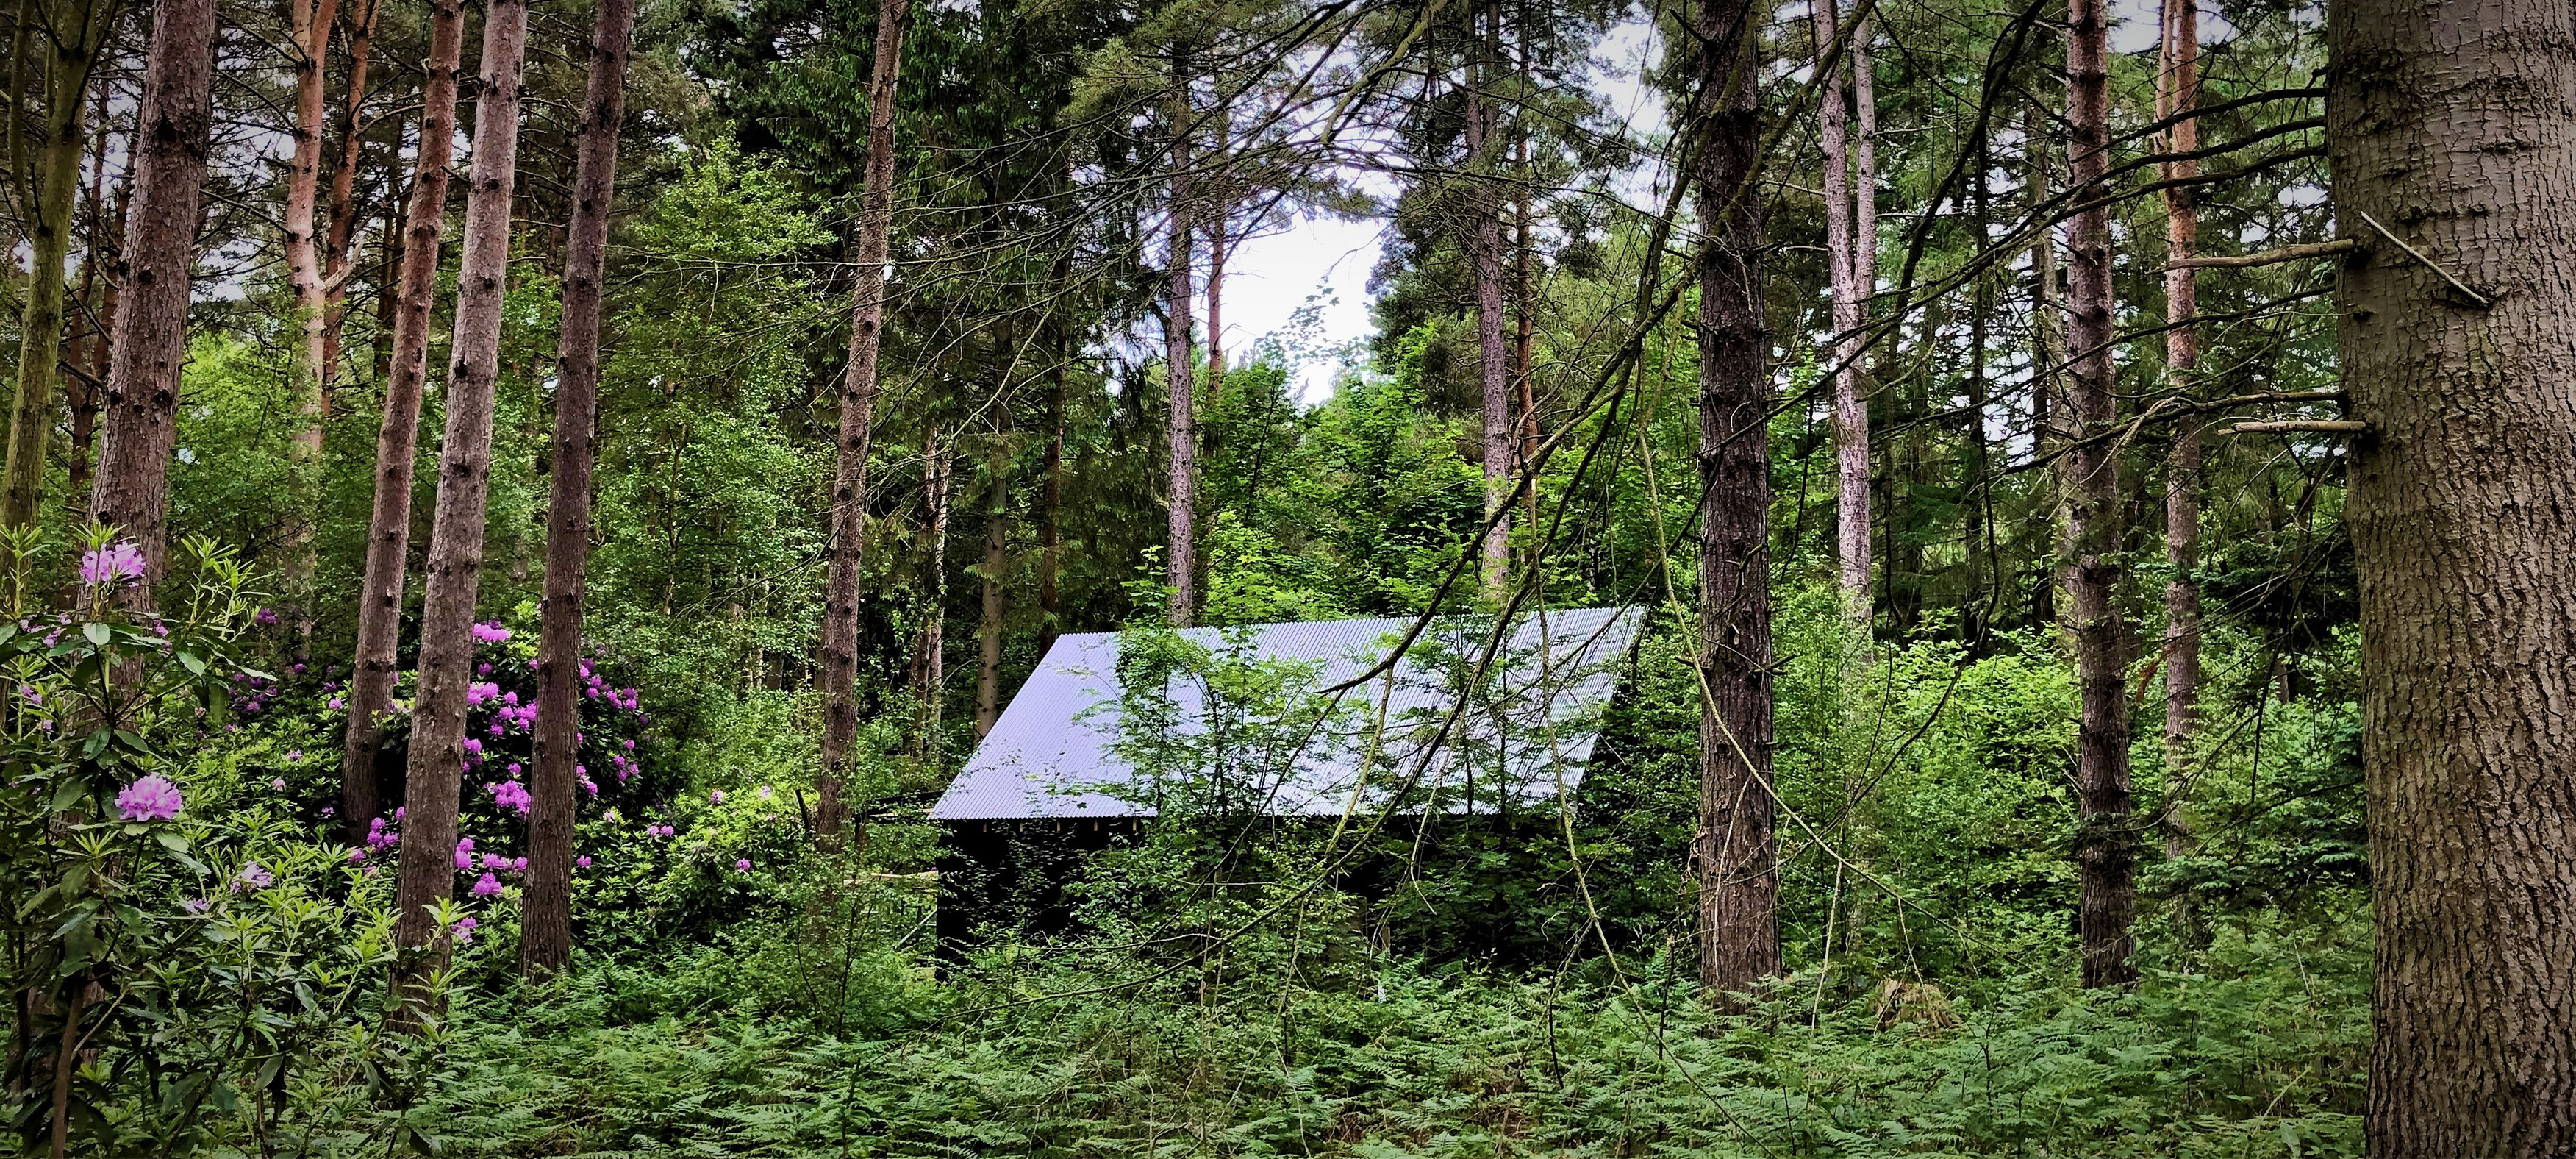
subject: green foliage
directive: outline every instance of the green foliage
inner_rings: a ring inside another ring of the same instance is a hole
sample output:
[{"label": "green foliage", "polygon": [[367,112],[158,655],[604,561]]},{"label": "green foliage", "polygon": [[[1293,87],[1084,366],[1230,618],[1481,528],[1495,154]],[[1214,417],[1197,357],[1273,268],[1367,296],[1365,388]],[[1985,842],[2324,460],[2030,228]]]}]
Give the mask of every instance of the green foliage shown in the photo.
[{"label": "green foliage", "polygon": [[2358,1156],[2366,934],[2358,920],[2299,934],[2264,919],[2225,930],[2201,973],[2153,975],[2134,995],[2088,995],[2027,974],[1994,1002],[1966,1002],[1930,987],[1817,1003],[1811,975],[1790,978],[1744,1017],[1714,1017],[1660,960],[1618,985],[1588,986],[1383,964],[1279,973],[1249,957],[1221,977],[1097,993],[1100,975],[1020,954],[1007,971],[936,989],[895,958],[854,960],[847,986],[893,1019],[855,1037],[837,1037],[757,996],[720,954],[583,974],[552,999],[500,998],[460,1011],[455,1048],[426,1128],[457,1153],[857,1154],[1486,1156],[1495,1154],[1792,1156],[1999,1155]]},{"label": "green foliage", "polygon": [[143,559],[102,527],[86,538],[77,611],[47,614],[34,602],[36,532],[5,533],[7,622],[0,624],[0,673],[14,690],[0,732],[8,790],[0,793],[0,873],[9,925],[9,988],[20,999],[6,1105],[11,1127],[34,1147],[58,1131],[81,1153],[178,1155],[272,1143],[390,1095],[407,1053],[376,1024],[391,955],[390,885],[312,836],[269,795],[182,755],[227,718],[240,636],[253,615],[245,568],[201,538],[184,545],[179,607],[166,616],[129,603]]}]

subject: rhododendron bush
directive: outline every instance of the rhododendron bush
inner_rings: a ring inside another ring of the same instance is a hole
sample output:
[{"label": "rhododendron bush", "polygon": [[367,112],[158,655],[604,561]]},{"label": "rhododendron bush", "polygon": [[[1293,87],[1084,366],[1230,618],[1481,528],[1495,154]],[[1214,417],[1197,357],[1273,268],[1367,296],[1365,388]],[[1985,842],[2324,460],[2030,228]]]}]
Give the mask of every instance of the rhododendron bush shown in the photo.
[{"label": "rhododendron bush", "polygon": [[250,1151],[260,1120],[239,1113],[284,1073],[367,1075],[358,1087],[384,1093],[408,1079],[403,1047],[377,1029],[390,940],[391,879],[370,874],[312,833],[282,796],[198,755],[208,738],[233,734],[236,675],[265,679],[243,667],[244,635],[258,620],[245,568],[203,539],[182,545],[155,608],[139,587],[147,568],[139,549],[100,528],[78,551],[72,611],[49,606],[61,580],[36,566],[45,547],[33,532],[0,529],[0,678],[16,691],[0,709],[0,920],[8,923],[8,984],[26,1011],[4,1080],[10,1123],[32,1142],[65,1154],[176,1154],[223,1147]]}]

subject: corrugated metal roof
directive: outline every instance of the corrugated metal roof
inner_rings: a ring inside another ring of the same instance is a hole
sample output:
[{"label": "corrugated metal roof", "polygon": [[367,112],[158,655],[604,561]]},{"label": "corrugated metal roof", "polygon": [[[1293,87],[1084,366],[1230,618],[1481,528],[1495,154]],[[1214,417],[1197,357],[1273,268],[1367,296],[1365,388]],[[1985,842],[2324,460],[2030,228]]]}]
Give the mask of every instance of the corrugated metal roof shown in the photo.
[{"label": "corrugated metal roof", "polygon": [[[1545,798],[1574,785],[1597,740],[1596,717],[1614,693],[1617,662],[1627,653],[1643,621],[1642,609],[1631,607],[1524,613],[1494,657],[1486,694],[1458,712],[1460,673],[1476,668],[1493,622],[1462,618],[1434,623],[1390,672],[1351,689],[1300,738],[1293,757],[1254,755],[1229,765],[1232,799],[1273,815],[1332,815],[1361,803],[1381,803],[1399,782],[1436,791],[1440,808],[1485,810],[1506,793],[1517,800]],[[1120,749],[1120,633],[1061,635],[931,813],[935,821],[1151,816],[1174,777],[1205,789],[1208,774],[1167,771],[1159,784],[1142,784]],[[1413,621],[1407,617],[1188,629],[1182,638],[1228,657],[1314,666],[1304,692],[1344,684],[1382,661]],[[1207,724],[1203,692],[1196,681],[1175,679],[1167,687],[1177,723],[1171,734],[1203,739]]]}]

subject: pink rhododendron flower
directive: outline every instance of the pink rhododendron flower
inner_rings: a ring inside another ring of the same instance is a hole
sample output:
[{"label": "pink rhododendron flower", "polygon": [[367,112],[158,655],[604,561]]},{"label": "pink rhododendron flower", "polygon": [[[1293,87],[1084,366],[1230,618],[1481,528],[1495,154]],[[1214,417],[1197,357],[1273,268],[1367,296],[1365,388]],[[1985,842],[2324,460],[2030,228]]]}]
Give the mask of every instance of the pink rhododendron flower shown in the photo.
[{"label": "pink rhododendron flower", "polygon": [[576,867],[586,869],[591,867],[593,863],[593,859],[587,855],[583,855],[576,858]]},{"label": "pink rhododendron flower", "polygon": [[123,817],[129,821],[171,820],[177,816],[183,804],[181,793],[174,783],[158,775],[147,775],[127,786],[117,797],[115,803]]},{"label": "pink rhododendron flower", "polygon": [[245,885],[253,889],[266,888],[274,883],[274,875],[254,861],[246,863],[236,878],[236,889]]},{"label": "pink rhododendron flower", "polygon": [[473,634],[478,641],[489,643],[505,642],[511,638],[511,631],[496,622],[475,623],[472,627]]},{"label": "pink rhododendron flower", "polygon": [[139,579],[145,572],[145,559],[132,541],[121,541],[108,547],[90,550],[83,555],[80,566],[80,579],[86,585],[96,586]]},{"label": "pink rhododendron flower", "polygon": [[454,867],[459,870],[467,870],[473,868],[473,840],[468,838],[458,840],[454,855]]},{"label": "pink rhododendron flower", "polygon": [[494,873],[484,872],[471,887],[471,895],[478,897],[488,897],[501,893],[503,888]]},{"label": "pink rhododendron flower", "polygon": [[478,919],[468,916],[460,919],[453,929],[454,940],[459,944],[470,944],[474,931],[479,925]]},{"label": "pink rhododendron flower", "polygon": [[751,862],[747,859],[738,859],[735,865],[738,872],[748,872],[751,868]]},{"label": "pink rhododendron flower", "polygon": [[522,815],[528,813],[532,805],[532,797],[521,783],[514,779],[486,787],[493,793],[495,807],[512,809]]}]

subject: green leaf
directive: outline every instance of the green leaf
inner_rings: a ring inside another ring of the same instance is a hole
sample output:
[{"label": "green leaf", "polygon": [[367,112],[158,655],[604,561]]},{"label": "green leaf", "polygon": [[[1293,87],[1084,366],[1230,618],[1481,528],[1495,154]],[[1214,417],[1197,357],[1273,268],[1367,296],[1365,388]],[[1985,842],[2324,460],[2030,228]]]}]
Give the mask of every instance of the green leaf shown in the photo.
[{"label": "green leaf", "polygon": [[93,621],[83,624],[82,629],[83,635],[95,646],[105,646],[110,640],[110,628],[107,623]]}]

